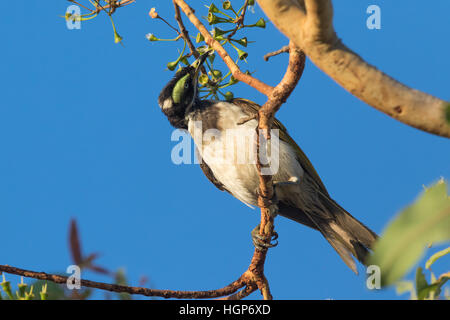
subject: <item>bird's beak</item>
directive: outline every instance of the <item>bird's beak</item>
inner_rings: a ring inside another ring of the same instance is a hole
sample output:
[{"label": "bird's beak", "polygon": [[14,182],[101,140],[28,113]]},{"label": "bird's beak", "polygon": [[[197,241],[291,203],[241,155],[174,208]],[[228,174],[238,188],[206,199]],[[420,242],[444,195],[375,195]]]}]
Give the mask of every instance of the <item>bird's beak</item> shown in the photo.
[{"label": "bird's beak", "polygon": [[193,80],[194,80],[196,84],[197,82],[200,71],[201,66],[202,66],[206,59],[209,55],[209,53],[204,53],[206,54],[201,55],[198,59],[194,61],[191,65],[194,69],[194,73]]}]

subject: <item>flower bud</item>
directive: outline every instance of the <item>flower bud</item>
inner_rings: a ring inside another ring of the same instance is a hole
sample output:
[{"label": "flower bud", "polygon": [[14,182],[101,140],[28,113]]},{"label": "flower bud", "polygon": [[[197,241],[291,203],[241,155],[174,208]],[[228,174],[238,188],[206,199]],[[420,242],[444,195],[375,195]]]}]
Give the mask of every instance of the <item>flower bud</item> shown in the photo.
[{"label": "flower bud", "polygon": [[210,72],[211,76],[216,79],[220,79],[222,76],[222,72],[219,70],[212,70],[212,72]]},{"label": "flower bud", "polygon": [[212,12],[209,12],[208,15],[207,19],[209,24],[211,25],[213,24],[217,24],[219,19],[217,18],[219,17],[215,16]]},{"label": "flower bud", "polygon": [[237,43],[245,47],[247,47],[247,38],[245,37],[241,39],[236,41]]},{"label": "flower bud", "polygon": [[203,85],[206,85],[208,83],[209,77],[205,74],[201,74],[198,79],[198,82]]},{"label": "flower bud", "polygon": [[211,4],[209,7],[209,11],[207,12],[212,13],[218,13],[220,12],[218,8],[212,3]]},{"label": "flower bud", "polygon": [[266,26],[265,20],[262,18],[261,18],[253,25],[256,27],[265,28]]},{"label": "flower bud", "polygon": [[226,10],[231,10],[232,6],[231,7],[231,2],[229,1],[224,1],[222,4],[223,9]]},{"label": "flower bud", "polygon": [[235,48],[238,54],[239,59],[242,60],[246,59],[248,57],[248,53],[238,48]]},{"label": "flower bud", "polygon": [[158,18],[158,14],[155,9],[156,8],[151,8],[150,13],[149,11],[149,16],[153,19],[154,19]]},{"label": "flower bud", "polygon": [[234,98],[234,94],[232,92],[228,91],[227,91],[224,96],[225,96],[226,101],[230,101]]},{"label": "flower bud", "polygon": [[175,70],[175,69],[179,62],[179,60],[177,60],[175,61],[170,62],[167,64],[167,68],[172,71]]},{"label": "flower bud", "polygon": [[146,36],[147,40],[152,41],[157,41],[160,39],[158,38],[151,33],[148,33]]},{"label": "flower bud", "polygon": [[118,31],[114,31],[114,42],[117,43],[121,42],[123,39],[117,32]]}]

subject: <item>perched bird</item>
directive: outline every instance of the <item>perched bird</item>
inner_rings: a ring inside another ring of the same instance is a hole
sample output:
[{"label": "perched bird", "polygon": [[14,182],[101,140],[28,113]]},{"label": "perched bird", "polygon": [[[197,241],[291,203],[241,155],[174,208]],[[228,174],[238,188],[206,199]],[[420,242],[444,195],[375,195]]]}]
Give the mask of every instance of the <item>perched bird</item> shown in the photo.
[{"label": "perched bird", "polygon": [[[193,64],[178,71],[174,77],[164,88],[160,94],[158,101],[160,107],[173,127],[188,130],[193,138],[202,159],[200,165],[207,178],[219,189],[227,192],[248,205],[258,206],[259,175],[255,163],[239,163],[231,161],[217,161],[217,153],[211,152],[213,148],[224,142],[226,130],[242,131],[249,130],[255,131],[257,124],[256,115],[259,108],[257,104],[245,99],[235,99],[228,101],[201,100],[198,95],[198,83],[199,69],[207,56],[203,55]],[[276,119],[272,127],[279,129],[279,161],[278,170],[273,175],[273,180],[281,182],[295,181],[291,183],[281,183],[275,188],[276,204],[278,214],[317,230],[322,234],[349,267],[357,274],[357,270],[353,256],[363,263],[368,252],[376,239],[377,235],[347,212],[331,198],[319,176],[305,154],[289,135],[286,128]],[[206,143],[196,132],[199,128],[202,134],[211,129],[216,129],[215,137]],[[239,149],[237,153],[244,153],[247,151]]]}]

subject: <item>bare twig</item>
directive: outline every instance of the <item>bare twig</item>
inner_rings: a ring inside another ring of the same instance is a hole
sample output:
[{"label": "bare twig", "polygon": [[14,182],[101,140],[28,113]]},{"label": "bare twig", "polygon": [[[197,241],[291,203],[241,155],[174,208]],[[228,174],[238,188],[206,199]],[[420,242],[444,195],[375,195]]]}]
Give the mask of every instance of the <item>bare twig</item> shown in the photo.
[{"label": "bare twig", "polygon": [[[189,34],[183,23],[180,12],[180,9],[175,0],[173,2],[175,13],[175,18],[178,24],[180,32],[183,38],[187,43],[190,50],[190,54],[196,58],[200,57],[196,49],[189,36]],[[204,73],[206,74],[206,69]]]},{"label": "bare twig", "polygon": [[[225,287],[216,290],[202,291],[185,291],[165,290],[151,289],[140,287],[136,287],[113,284],[98,282],[87,280],[81,280],[81,286],[105,290],[113,292],[135,294],[153,297],[173,298],[184,299],[196,299],[215,298],[232,294],[244,286],[245,284],[242,278],[239,279]],[[0,272],[4,272],[36,279],[50,281],[61,284],[66,284],[69,277],[39,272],[31,271],[5,265],[0,265]]]},{"label": "bare twig", "polygon": [[[118,8],[126,6],[135,2],[135,0],[123,0],[118,3],[112,2],[112,4],[108,4],[103,6],[97,1],[99,0],[94,0],[96,3],[96,9],[92,12],[98,13],[103,10],[104,11],[109,15],[110,15],[114,12],[116,8]],[[113,8],[112,11],[106,11],[106,9],[111,9],[109,8]]]},{"label": "bare twig", "polygon": [[288,53],[289,51],[289,46],[287,45],[285,46],[284,46],[280,49],[273,52],[268,53],[263,57],[265,61],[268,61],[270,57],[272,57],[278,55],[282,53]]},{"label": "bare twig", "polygon": [[158,14],[155,10],[155,8],[152,8],[149,13],[149,16],[153,19],[160,19],[162,21],[179,35],[180,35],[180,31],[173,26],[166,20]]},{"label": "bare twig", "polygon": [[238,18],[236,19],[235,24],[236,22],[236,26],[234,29],[228,36],[228,40],[230,40],[236,33],[244,24],[244,21],[246,12],[248,5],[248,0],[245,0],[242,11]]},{"label": "bare twig", "polygon": [[289,45],[289,63],[284,76],[280,83],[274,88],[268,96],[268,100],[262,107],[259,112],[260,120],[259,128],[263,130],[270,130],[272,121],[275,113],[276,113],[292,92],[296,86],[303,73],[306,58],[305,53],[301,50],[291,41]]}]

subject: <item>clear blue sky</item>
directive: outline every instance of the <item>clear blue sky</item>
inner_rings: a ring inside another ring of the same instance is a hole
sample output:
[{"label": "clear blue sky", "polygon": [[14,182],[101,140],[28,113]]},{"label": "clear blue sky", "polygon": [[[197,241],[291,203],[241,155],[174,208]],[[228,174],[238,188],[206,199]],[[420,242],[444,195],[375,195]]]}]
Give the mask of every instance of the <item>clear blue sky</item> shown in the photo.
[{"label": "clear blue sky", "polygon": [[[0,263],[43,271],[64,271],[71,262],[67,247],[68,224],[72,216],[79,221],[84,252],[101,252],[98,263],[111,269],[125,267],[132,284],[136,285],[140,276],[147,275],[156,289],[204,290],[221,287],[236,279],[247,268],[253,249],[249,233],[259,222],[259,211],[250,209],[229,195],[216,189],[195,165],[174,166],[170,157],[172,128],[157,106],[158,93],[173,74],[164,67],[168,61],[175,60],[177,43],[149,43],[144,34],[151,32],[162,38],[173,37],[172,31],[159,21],[151,20],[146,13],[154,6],[162,16],[173,21],[173,7],[170,1],[141,1],[117,12],[115,20],[119,33],[125,38],[123,46],[114,44],[110,22],[106,15],[82,24],[82,30],[68,30],[62,17],[69,2],[63,1],[14,0],[2,4],[0,66],[0,223],[1,228]],[[342,206],[377,232],[381,232],[395,214],[414,200],[423,187],[442,177],[450,178],[450,141],[406,126],[369,107],[341,88],[308,61],[301,83],[278,114],[292,136],[309,156],[332,195]],[[343,41],[369,62],[408,85],[449,100],[450,38],[448,24],[450,1],[438,0],[428,7],[417,1],[355,1],[335,1],[335,28]],[[364,269],[358,277],[350,271],[320,234],[279,217],[276,222],[280,245],[269,252],[266,271],[274,297],[281,299],[398,299],[393,289],[374,293],[365,288]],[[250,33],[249,68],[258,78],[272,85],[277,83],[285,70],[287,55],[264,62],[261,56],[288,43],[269,22],[267,28]],[[365,9],[371,4],[378,4],[382,11],[382,30],[367,30]],[[244,84],[235,88],[236,95],[264,103],[264,97]],[[255,14],[249,13],[247,22],[255,21],[263,14],[256,6]],[[87,272],[83,277],[101,281],[109,279]],[[436,271],[449,269],[446,259]]]}]

